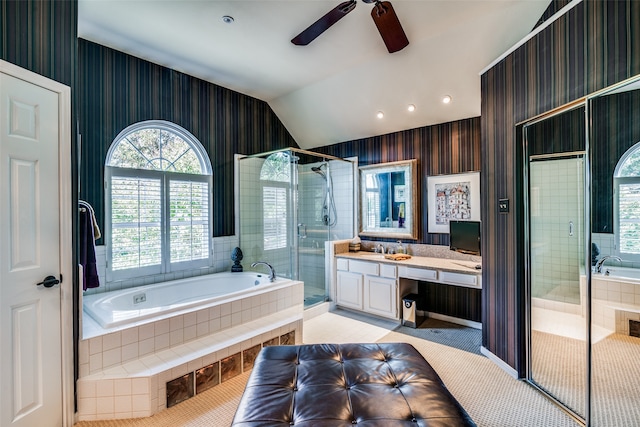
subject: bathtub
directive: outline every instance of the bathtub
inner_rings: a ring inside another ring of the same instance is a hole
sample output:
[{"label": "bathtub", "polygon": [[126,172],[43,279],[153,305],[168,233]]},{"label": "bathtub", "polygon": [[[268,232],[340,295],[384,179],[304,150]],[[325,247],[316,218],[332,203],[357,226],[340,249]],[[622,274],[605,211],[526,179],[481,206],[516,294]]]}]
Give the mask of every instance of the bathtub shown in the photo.
[{"label": "bathtub", "polygon": [[288,279],[278,278],[273,282],[269,281],[268,275],[251,272],[232,273],[223,272],[160,283],[83,296],[83,310],[104,329],[108,329],[130,324],[137,324],[148,319],[160,319],[219,304],[258,294],[281,287],[292,281]]},{"label": "bathtub", "polygon": [[620,279],[622,280],[631,279],[635,281],[640,281],[640,269],[634,268],[621,267],[611,266],[603,266],[601,274],[594,274],[594,277],[599,277],[603,276],[609,279]]}]

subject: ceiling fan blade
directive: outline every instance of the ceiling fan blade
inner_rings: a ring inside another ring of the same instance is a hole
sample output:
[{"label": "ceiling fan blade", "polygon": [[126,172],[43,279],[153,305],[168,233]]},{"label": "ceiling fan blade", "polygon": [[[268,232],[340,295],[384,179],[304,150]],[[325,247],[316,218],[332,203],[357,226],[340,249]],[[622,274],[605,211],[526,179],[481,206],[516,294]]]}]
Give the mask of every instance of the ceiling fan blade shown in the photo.
[{"label": "ceiling fan blade", "polygon": [[372,10],[371,14],[381,36],[390,54],[401,50],[409,44],[409,42],[406,36],[398,18],[390,2],[385,0],[381,2],[377,1]]},{"label": "ceiling fan blade", "polygon": [[356,0],[352,0],[343,2],[327,13],[290,41],[296,45],[307,45],[343,17],[350,12],[356,7]]}]

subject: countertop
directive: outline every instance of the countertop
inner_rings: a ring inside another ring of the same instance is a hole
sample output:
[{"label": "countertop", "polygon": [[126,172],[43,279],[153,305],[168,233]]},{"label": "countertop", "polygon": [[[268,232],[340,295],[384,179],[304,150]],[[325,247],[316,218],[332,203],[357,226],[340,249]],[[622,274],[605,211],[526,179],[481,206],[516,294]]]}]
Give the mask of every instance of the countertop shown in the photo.
[{"label": "countertop", "polygon": [[403,266],[419,268],[425,268],[443,271],[480,275],[483,270],[474,268],[481,263],[473,261],[468,261],[442,258],[438,258],[419,256],[413,256],[409,259],[396,261],[384,258],[384,254],[362,251],[357,252],[346,252],[335,254],[336,258],[345,258],[364,261],[380,262],[399,266]]}]

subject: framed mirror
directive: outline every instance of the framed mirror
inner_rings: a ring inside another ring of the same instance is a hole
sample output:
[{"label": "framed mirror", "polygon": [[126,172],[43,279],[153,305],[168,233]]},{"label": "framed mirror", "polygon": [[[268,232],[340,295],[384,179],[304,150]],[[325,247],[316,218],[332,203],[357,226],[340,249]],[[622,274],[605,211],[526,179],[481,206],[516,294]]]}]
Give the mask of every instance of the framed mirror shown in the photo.
[{"label": "framed mirror", "polygon": [[360,201],[359,236],[388,238],[409,239],[417,239],[417,227],[416,214],[418,210],[417,167],[417,160],[411,160],[364,166],[359,168],[360,176]]}]

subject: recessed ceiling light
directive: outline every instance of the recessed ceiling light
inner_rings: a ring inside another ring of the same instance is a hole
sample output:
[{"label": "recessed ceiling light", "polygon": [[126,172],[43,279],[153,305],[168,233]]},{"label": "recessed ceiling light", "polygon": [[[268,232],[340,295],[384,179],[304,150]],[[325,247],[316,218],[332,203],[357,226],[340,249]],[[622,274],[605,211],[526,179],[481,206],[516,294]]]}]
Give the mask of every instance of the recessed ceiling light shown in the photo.
[{"label": "recessed ceiling light", "polygon": [[222,17],[222,21],[227,24],[230,24],[234,22],[234,18],[232,16],[226,15]]},{"label": "recessed ceiling light", "polygon": [[409,112],[411,112],[415,111],[416,108],[414,104],[409,104],[407,109],[408,109]]},{"label": "recessed ceiling light", "polygon": [[384,113],[382,111],[378,111],[376,115],[378,119],[382,119],[384,117]]},{"label": "recessed ceiling light", "polygon": [[442,100],[443,103],[447,104],[451,102],[452,101],[452,97],[449,95],[445,95]]}]

